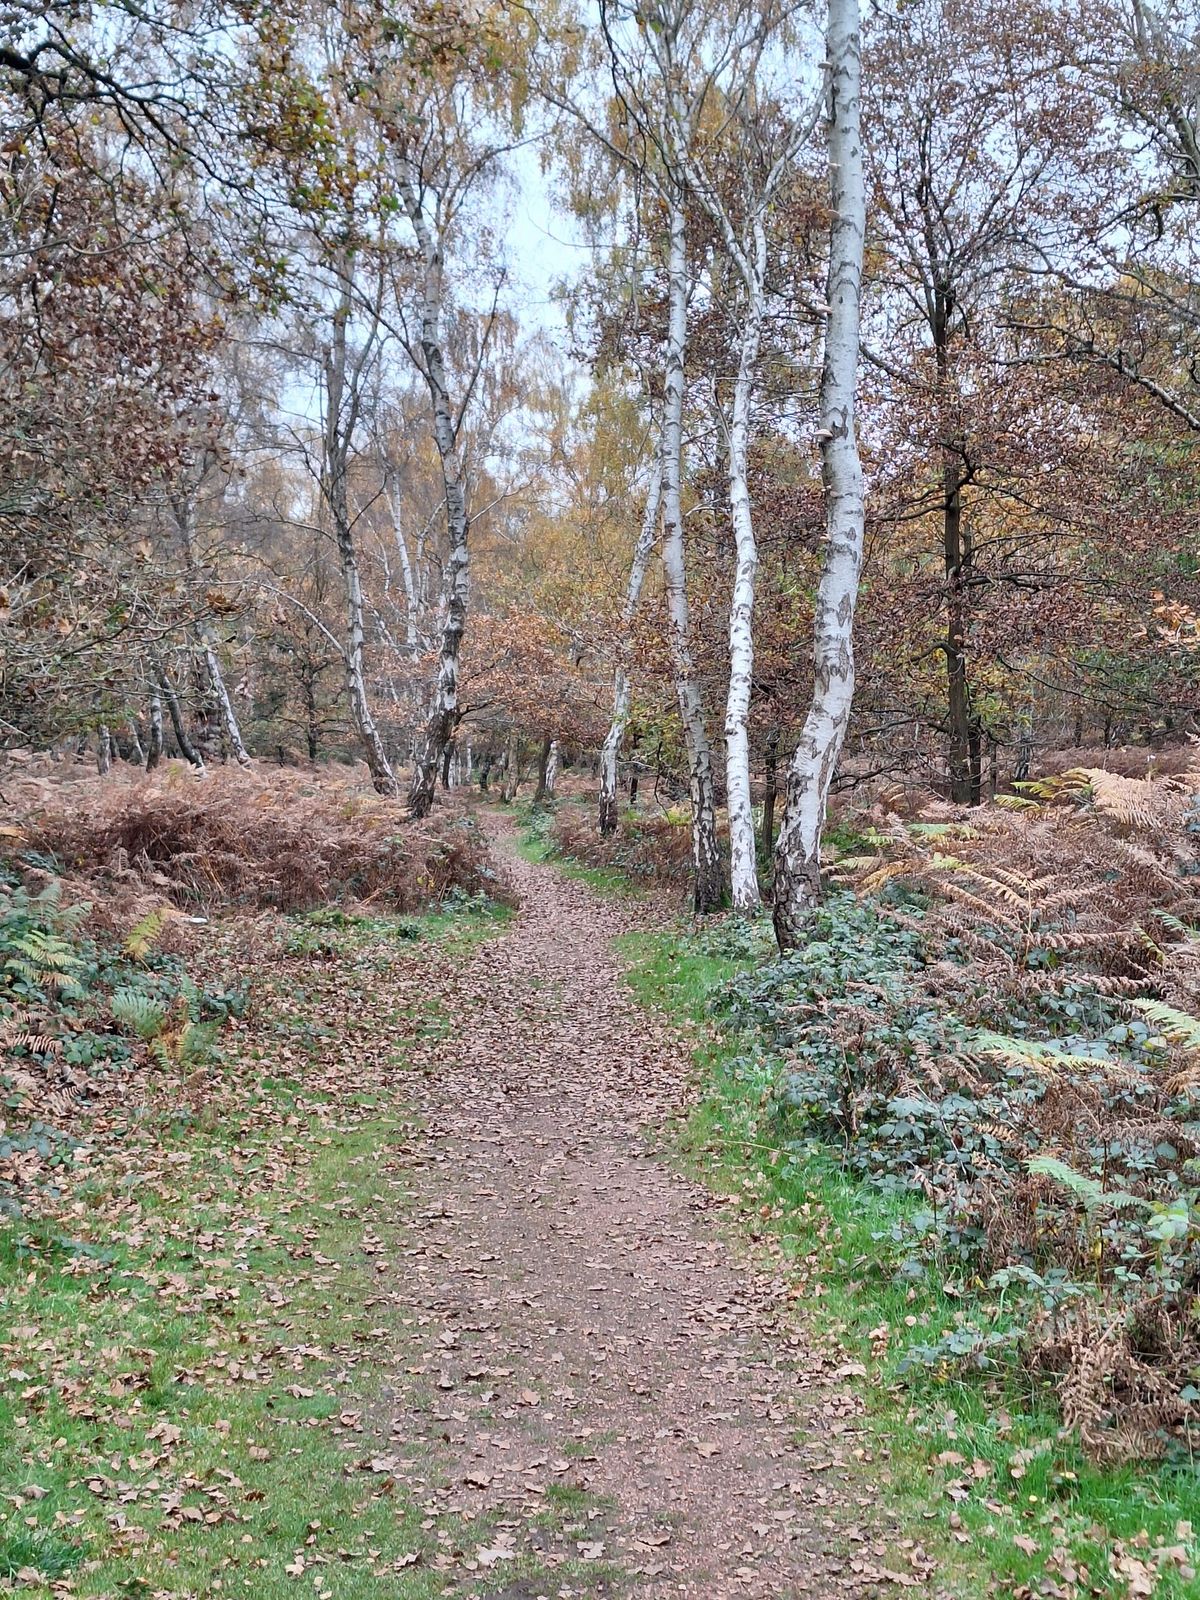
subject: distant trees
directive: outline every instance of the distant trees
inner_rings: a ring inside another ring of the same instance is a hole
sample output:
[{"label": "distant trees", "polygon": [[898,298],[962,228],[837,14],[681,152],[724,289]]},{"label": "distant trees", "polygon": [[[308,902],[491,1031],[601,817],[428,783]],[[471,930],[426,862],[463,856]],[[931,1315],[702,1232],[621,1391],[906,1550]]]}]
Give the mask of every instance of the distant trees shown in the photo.
[{"label": "distant trees", "polygon": [[[1200,565],[1195,561],[1200,400],[1196,239],[1200,137],[1195,16],[1169,0],[921,0],[856,16],[845,0],[812,12],[787,0],[604,0],[596,30],[582,11],[352,1],[322,14],[288,0],[252,16],[216,4],[31,8],[19,0],[0,23],[0,352],[0,742],[93,739],[96,762],[356,759],[418,817],[471,770],[510,791],[535,760],[548,796],[555,762],[597,759],[597,828],[619,828],[626,775],[688,809],[697,911],[773,903],[781,943],[798,941],[820,882],[820,833],[829,794],[900,777],[970,805],[1029,770],[1051,743],[1178,739],[1200,727]],[[529,243],[515,198],[541,158],[569,195],[584,266],[549,311],[529,313],[520,278]]]}]

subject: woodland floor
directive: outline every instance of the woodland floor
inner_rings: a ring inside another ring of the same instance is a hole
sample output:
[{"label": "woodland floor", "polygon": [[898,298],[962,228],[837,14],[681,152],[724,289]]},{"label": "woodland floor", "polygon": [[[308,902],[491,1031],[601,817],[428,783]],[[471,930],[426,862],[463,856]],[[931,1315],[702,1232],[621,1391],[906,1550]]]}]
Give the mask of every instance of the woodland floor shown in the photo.
[{"label": "woodland floor", "polygon": [[[806,1338],[783,1282],[736,1258],[722,1231],[719,1200],[656,1154],[654,1143],[687,1105],[692,1069],[688,1041],[639,1009],[624,983],[610,941],[635,919],[631,909],[548,867],[520,860],[507,825],[498,824],[497,847],[521,897],[521,912],[501,935],[475,947],[453,991],[453,1030],[424,1047],[415,1105],[421,1132],[406,1162],[405,1291],[421,1312],[421,1341],[390,1391],[391,1416],[379,1419],[410,1459],[396,1463],[397,1478],[439,1511],[490,1510],[499,1537],[475,1554],[496,1569],[495,1600],[549,1593],[541,1581],[503,1582],[505,1557],[535,1551],[554,1562],[556,1550],[597,1565],[597,1577],[562,1593],[651,1597],[831,1595],[926,1579],[919,1551],[902,1575],[889,1570],[868,1472],[853,1461],[861,1403],[846,1387],[836,1354]],[[548,1495],[577,1509],[565,1532],[541,1530]],[[412,1378],[420,1373],[434,1398],[428,1411],[413,1406]]]},{"label": "woodland floor", "polygon": [[555,866],[523,861],[510,818],[486,823],[522,902],[515,916],[455,911],[412,920],[331,913],[228,918],[205,932],[204,977],[212,985],[250,980],[252,1010],[226,1026],[216,1060],[186,1076],[150,1063],[94,1102],[58,1198],[0,1231],[0,1590],[40,1600],[234,1596],[328,1600],[594,1600],[942,1593],[945,1580],[914,1535],[923,1518],[889,1511],[887,1453],[865,1415],[859,1376],[765,1235],[752,1246],[761,1190],[721,1195],[682,1169],[680,1132],[702,1092],[694,1038],[636,1003],[613,939],[663,923],[651,899],[606,896]]}]

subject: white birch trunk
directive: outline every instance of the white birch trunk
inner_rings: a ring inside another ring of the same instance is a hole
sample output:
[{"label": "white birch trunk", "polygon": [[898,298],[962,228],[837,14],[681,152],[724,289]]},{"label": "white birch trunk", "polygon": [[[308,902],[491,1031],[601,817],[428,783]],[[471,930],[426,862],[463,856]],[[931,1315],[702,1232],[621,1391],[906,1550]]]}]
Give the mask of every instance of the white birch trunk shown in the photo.
[{"label": "white birch trunk", "polygon": [[553,797],[558,774],[560,751],[559,742],[555,739],[551,744],[546,768],[545,791],[547,797]]},{"label": "white birch trunk", "polygon": [[634,551],[622,615],[622,637],[619,643],[619,656],[614,672],[613,705],[610,725],[601,749],[598,807],[598,824],[601,835],[614,833],[617,825],[617,774],[619,754],[628,720],[630,689],[627,667],[628,629],[633,620],[658,534],[662,479],[661,448],[651,470],[641,530]]},{"label": "white birch trunk", "polygon": [[112,760],[112,740],[110,730],[107,724],[103,723],[99,725],[97,737],[97,766],[98,774],[102,776],[106,774],[111,770]]},{"label": "white birch trunk", "polygon": [[469,594],[469,524],[463,466],[459,450],[458,425],[451,403],[441,340],[444,266],[442,240],[428,224],[418,191],[402,176],[398,183],[404,206],[417,238],[424,261],[420,343],[420,367],[430,395],[434,438],[441,465],[448,537],[448,556],[445,572],[438,675],[435,697],[415,764],[409,792],[409,812],[414,817],[426,816],[432,807],[442,756],[459,725],[458,692],[459,656],[466,623]]},{"label": "white birch trunk", "polygon": [[756,221],[755,270],[746,274],[747,297],[729,432],[730,507],[736,546],[736,566],[729,617],[729,652],[730,670],[725,719],[726,777],[731,866],[731,893],[734,910],[753,916],[761,908],[750,778],[749,721],[753,672],[753,615],[758,556],[748,483],[748,464],[753,388],[763,325],[766,236],[762,221]]},{"label": "white birch trunk", "polygon": [[205,666],[213,694],[217,701],[231,751],[239,765],[246,766],[250,764],[251,758],[245,746],[237,719],[216,652],[213,648],[207,630],[202,630]]},{"label": "white birch trunk", "polygon": [[513,729],[509,733],[505,759],[505,774],[501,794],[502,800],[506,803],[511,803],[515,798],[519,783],[519,748],[517,731]]},{"label": "white birch trunk", "polygon": [[[230,748],[239,765],[249,765],[251,757],[246,749],[214,646],[212,629],[207,619],[199,619],[193,631],[202,652],[212,694],[219,709]],[[195,541],[195,490],[187,489],[172,497],[171,503],[181,540],[186,568],[190,577],[196,578]]]},{"label": "white birch trunk", "polygon": [[665,383],[662,441],[663,564],[669,642],[689,766],[695,911],[701,915],[718,909],[721,901],[722,871],[716,831],[711,756],[701,694],[692,657],[681,502],[682,436],[688,296],[685,219],[682,201],[676,196],[670,207],[669,285],[669,321],[665,355]]},{"label": "white birch trunk", "polygon": [[[348,501],[348,456],[359,400],[348,377],[347,331],[350,312],[349,290],[345,288],[333,316],[330,344],[325,356],[325,422],[321,484],[321,492],[332,523],[346,597],[345,677],[352,722],[361,742],[375,791],[388,797],[397,793],[397,784],[374,718],[366,685],[364,663],[365,644],[364,607],[358,559]],[[342,264],[342,273],[351,270],[348,264]]]},{"label": "white birch trunk", "polygon": [[160,764],[163,752],[163,731],[161,695],[157,687],[153,687],[149,695],[148,742],[145,763],[147,772],[153,770]]},{"label": "white birch trunk", "polygon": [[406,605],[405,634],[406,644],[410,652],[415,654],[419,646],[418,621],[418,604],[413,569],[400,513],[401,501],[390,483],[387,487],[387,496],[392,518],[394,537],[401,565],[401,573]]},{"label": "white birch trunk", "polygon": [[814,615],[814,687],[812,701],[788,775],[786,806],[775,859],[775,931],[781,950],[799,945],[820,892],[820,842],[829,790],[848,726],[854,687],[853,625],[863,557],[864,487],[855,429],[861,286],[866,210],[860,125],[861,74],[859,0],[828,0],[827,47],[829,102],[828,143],[832,218],[827,298],[829,304],[820,397],[822,468],[826,508],[826,546]]}]

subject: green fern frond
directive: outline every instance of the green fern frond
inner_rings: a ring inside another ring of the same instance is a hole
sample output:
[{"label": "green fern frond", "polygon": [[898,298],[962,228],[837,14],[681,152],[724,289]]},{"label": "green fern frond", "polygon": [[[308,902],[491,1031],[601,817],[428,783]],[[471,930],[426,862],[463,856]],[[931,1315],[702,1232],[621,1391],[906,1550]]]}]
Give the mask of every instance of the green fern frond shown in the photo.
[{"label": "green fern frond", "polygon": [[1142,1014],[1150,1024],[1170,1042],[1188,1049],[1200,1050],[1200,1020],[1186,1013],[1159,1001],[1147,999],[1132,999],[1129,1004]]},{"label": "green fern frond", "polygon": [[139,920],[126,936],[123,942],[123,950],[133,960],[142,961],[158,942],[170,918],[171,909],[167,907],[156,907]]},{"label": "green fern frond", "polygon": [[1096,1065],[1111,1069],[1114,1061],[1108,1056],[1090,1053],[1067,1053],[1052,1042],[1007,1036],[988,1030],[979,1030],[974,1037],[974,1048],[980,1055],[996,1058],[1030,1070],[1040,1077],[1053,1079],[1059,1068],[1083,1065]]},{"label": "green fern frond", "polygon": [[1058,1158],[1043,1155],[1030,1158],[1026,1163],[1027,1169],[1032,1175],[1049,1177],[1081,1204],[1090,1217],[1102,1211],[1137,1210],[1149,1211],[1150,1203],[1142,1198],[1123,1190],[1107,1191],[1098,1180],[1077,1171]]},{"label": "green fern frond", "polygon": [[164,1002],[135,989],[123,988],[115,991],[110,1003],[113,1016],[122,1027],[134,1032],[141,1038],[148,1041],[155,1039],[163,1030],[166,1023],[168,1008]]}]

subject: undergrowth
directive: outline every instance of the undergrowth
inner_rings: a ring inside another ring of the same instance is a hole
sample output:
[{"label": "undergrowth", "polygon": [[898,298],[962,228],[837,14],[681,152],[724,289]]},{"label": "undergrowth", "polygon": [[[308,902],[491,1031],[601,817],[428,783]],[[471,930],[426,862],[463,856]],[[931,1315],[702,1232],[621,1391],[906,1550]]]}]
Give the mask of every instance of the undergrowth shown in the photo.
[{"label": "undergrowth", "polygon": [[[943,1570],[956,1572],[965,1593],[976,1593],[992,1582],[1011,1583],[1016,1593],[1188,1596],[1194,1592],[1196,1547],[1191,1526],[1200,1527],[1200,1477],[1189,1458],[1166,1465],[1101,1465],[1064,1426],[1051,1378],[1016,1359],[1034,1302],[1059,1302],[1060,1287],[1016,1272],[986,1281],[954,1218],[934,1215],[921,1185],[895,1179],[915,1137],[943,1138],[935,1109],[894,1107],[868,1136],[863,1118],[845,1125],[837,1098],[809,1120],[780,1066],[773,1029],[798,1030],[803,1016],[800,971],[811,981],[810,1002],[836,1010],[839,985],[893,987],[892,940],[871,927],[871,912],[840,896],[826,907],[822,931],[835,933],[779,972],[767,928],[730,920],[699,936],[684,932],[628,935],[620,941],[636,993],[650,1006],[718,1028],[699,1049],[709,1088],[686,1129],[685,1149],[705,1178],[740,1198],[751,1233],[777,1238],[788,1259],[788,1278],[813,1327],[873,1376],[862,1392],[877,1441],[870,1473],[921,1523],[940,1527]],[[905,1048],[919,1050],[931,1022],[906,1013],[897,1019]],[[755,1013],[769,995],[775,1021],[764,1031]],[[808,1068],[830,1046],[827,1038],[811,1046]],[[881,974],[879,949],[869,952],[872,937],[880,939],[888,962]],[[871,1143],[876,1143],[880,1164],[872,1175]],[[912,956],[900,940],[899,962]]]}]

